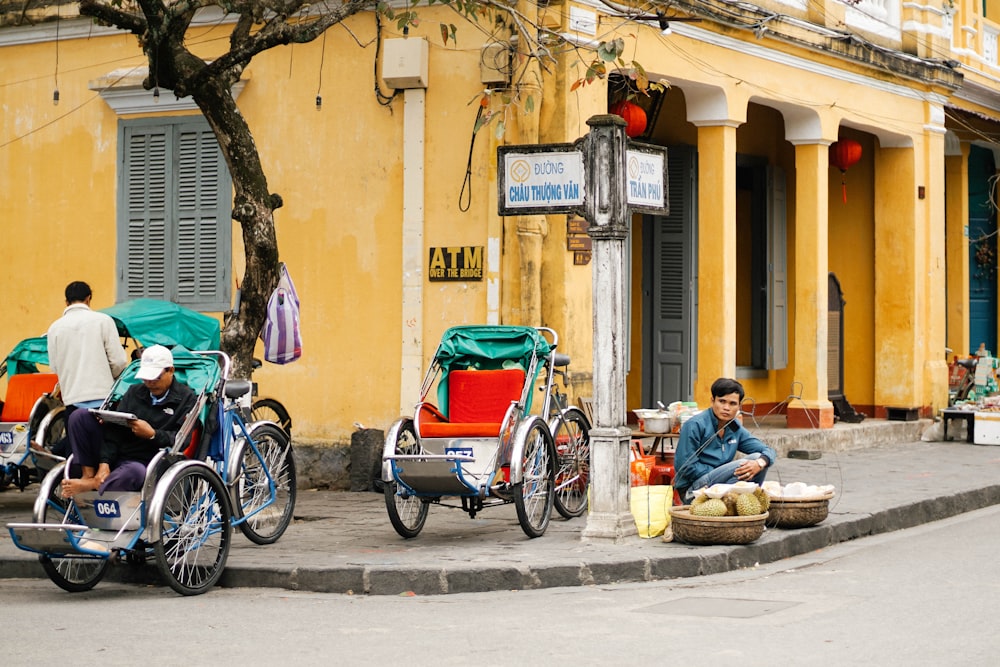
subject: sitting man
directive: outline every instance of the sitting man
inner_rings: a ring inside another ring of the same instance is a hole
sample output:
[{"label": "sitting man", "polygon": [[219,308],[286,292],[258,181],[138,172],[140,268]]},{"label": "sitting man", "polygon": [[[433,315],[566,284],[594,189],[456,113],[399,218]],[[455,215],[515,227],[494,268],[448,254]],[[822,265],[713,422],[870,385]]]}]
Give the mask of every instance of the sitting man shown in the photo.
[{"label": "sitting man", "polygon": [[[744,388],[736,379],[718,378],[711,387],[712,401],[710,410],[704,410],[687,421],[682,427],[675,454],[676,471],[674,485],[684,503],[689,504],[693,498],[693,491],[708,486],[746,481],[762,484],[768,467],[776,460],[776,452],[751,434],[737,419],[744,396]],[[734,459],[737,452],[747,454],[745,458]]]},{"label": "sitting man", "polygon": [[82,478],[62,480],[62,492],[66,498],[85,491],[135,491],[141,489],[145,479],[146,467],[160,449],[171,447],[186,415],[196,405],[196,397],[191,389],[174,378],[173,356],[165,346],[155,345],[144,350],[136,377],[143,383],[129,387],[115,408],[119,411],[134,414],[138,419],[129,421],[127,426],[105,423],[87,410],[78,410],[71,415],[67,427],[74,458],[82,468]]}]

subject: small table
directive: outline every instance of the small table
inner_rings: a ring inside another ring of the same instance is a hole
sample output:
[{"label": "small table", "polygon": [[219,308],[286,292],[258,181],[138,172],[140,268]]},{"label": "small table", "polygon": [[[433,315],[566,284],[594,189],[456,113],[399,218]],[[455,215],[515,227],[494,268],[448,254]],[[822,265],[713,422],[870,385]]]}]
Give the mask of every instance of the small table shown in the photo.
[{"label": "small table", "polygon": [[941,411],[944,433],[944,438],[947,442],[948,436],[948,426],[950,421],[958,419],[966,421],[966,442],[970,443],[974,443],[975,411],[955,409],[943,409]]},{"label": "small table", "polygon": [[677,439],[679,438],[679,433],[650,433],[633,428],[631,437],[634,439],[654,439],[653,446],[648,451],[644,450],[646,454],[654,453],[658,450],[663,454],[663,443],[668,440],[673,450]]}]

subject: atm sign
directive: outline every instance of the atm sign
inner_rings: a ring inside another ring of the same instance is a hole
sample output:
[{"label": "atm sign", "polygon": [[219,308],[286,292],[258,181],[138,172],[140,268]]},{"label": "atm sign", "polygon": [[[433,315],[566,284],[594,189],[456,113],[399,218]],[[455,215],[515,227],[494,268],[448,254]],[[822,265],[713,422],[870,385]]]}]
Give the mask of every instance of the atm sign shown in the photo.
[{"label": "atm sign", "polygon": [[456,246],[452,247],[433,247],[429,249],[428,276],[430,281],[481,281],[483,277],[483,246]]}]

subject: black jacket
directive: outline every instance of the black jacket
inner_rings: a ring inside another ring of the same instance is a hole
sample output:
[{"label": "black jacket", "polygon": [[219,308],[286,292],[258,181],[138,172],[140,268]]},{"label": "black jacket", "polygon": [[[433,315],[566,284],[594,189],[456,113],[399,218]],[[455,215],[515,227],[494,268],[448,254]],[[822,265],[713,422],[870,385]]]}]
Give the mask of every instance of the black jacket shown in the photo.
[{"label": "black jacket", "polygon": [[118,460],[134,460],[148,463],[160,449],[171,447],[185,417],[196,404],[195,392],[174,378],[164,402],[154,406],[150,392],[143,384],[135,385],[127,390],[115,409],[135,414],[138,418],[146,421],[156,430],[153,440],[141,438],[133,434],[128,427],[105,423],[105,435],[100,454],[100,462],[113,465]]}]

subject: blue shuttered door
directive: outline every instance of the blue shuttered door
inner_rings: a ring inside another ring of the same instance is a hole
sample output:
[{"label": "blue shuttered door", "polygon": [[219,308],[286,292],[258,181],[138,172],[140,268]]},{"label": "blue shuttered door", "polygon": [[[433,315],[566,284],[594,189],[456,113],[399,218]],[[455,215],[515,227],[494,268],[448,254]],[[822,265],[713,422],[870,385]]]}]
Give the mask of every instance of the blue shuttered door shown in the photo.
[{"label": "blue shuttered door", "polygon": [[643,405],[654,405],[657,400],[667,403],[678,400],[692,400],[695,371],[696,347],[695,329],[697,305],[697,288],[696,235],[697,231],[696,192],[696,153],[691,146],[671,146],[668,150],[669,216],[644,216],[644,320],[643,375]]},{"label": "blue shuttered door", "polygon": [[997,354],[997,286],[996,261],[987,267],[977,263],[977,251],[983,242],[993,248],[997,247],[996,233],[997,229],[996,214],[991,204],[992,179],[997,175],[992,150],[973,145],[970,151],[968,166],[969,182],[969,215],[968,228],[969,250],[969,299],[970,333],[969,348],[965,350],[955,350],[955,354],[961,356],[974,353],[982,343],[992,354]]}]

